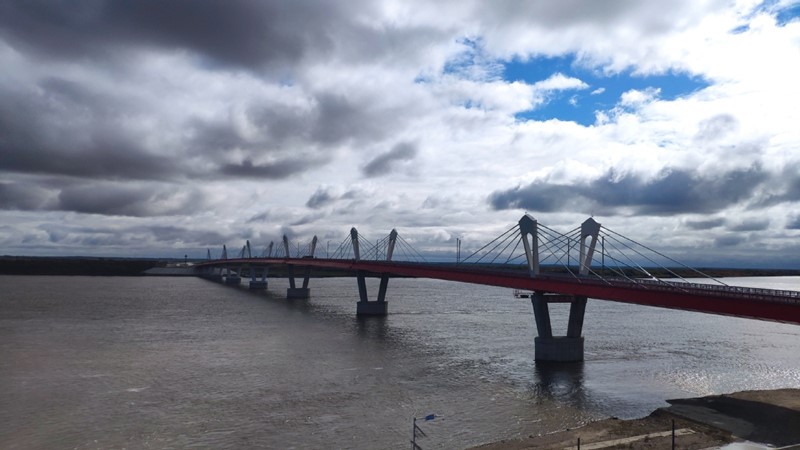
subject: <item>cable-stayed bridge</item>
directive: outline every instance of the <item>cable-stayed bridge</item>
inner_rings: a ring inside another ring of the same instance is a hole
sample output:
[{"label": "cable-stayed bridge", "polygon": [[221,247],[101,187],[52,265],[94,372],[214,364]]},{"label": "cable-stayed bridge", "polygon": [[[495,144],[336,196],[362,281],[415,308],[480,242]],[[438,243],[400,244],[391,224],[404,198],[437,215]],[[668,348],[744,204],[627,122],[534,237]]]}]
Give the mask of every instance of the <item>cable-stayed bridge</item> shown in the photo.
[{"label": "cable-stayed bridge", "polygon": [[[316,258],[317,237],[293,252],[286,235],[278,245],[270,243],[259,256],[254,256],[249,241],[235,257],[229,258],[225,245],[220,259],[211,259],[210,249],[207,261],[197,264],[196,269],[201,276],[233,285],[241,284],[242,276],[250,277],[250,289],[267,289],[268,277],[285,276],[290,280],[286,298],[309,298],[310,292],[309,281],[315,275],[355,277],[359,292],[356,313],[363,316],[386,315],[388,311],[387,291],[389,279],[396,276],[435,279],[512,288],[516,296],[531,299],[538,333],[535,343],[537,360],[576,361],[584,359],[582,329],[587,299],[597,299],[789,323],[800,324],[800,292],[730,286],[606,228],[591,218],[576,228],[565,233],[555,231],[526,214],[518,223],[462,260],[452,263],[430,263],[395,230],[377,241],[366,241],[354,227],[329,258]],[[549,308],[550,303],[570,303],[570,312],[566,335],[555,336],[551,326]],[[381,281],[374,301],[369,298],[365,281],[366,277],[378,277]]]}]

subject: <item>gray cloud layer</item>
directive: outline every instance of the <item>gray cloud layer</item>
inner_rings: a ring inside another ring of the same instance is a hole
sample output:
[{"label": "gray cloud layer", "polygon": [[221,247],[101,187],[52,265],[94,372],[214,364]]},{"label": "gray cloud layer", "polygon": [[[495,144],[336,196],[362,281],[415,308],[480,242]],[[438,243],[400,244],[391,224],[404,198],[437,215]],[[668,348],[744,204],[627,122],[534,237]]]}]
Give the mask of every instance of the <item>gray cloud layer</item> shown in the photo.
[{"label": "gray cloud layer", "polygon": [[653,179],[645,179],[634,174],[618,175],[612,172],[594,180],[574,185],[553,184],[538,181],[527,185],[492,193],[489,198],[490,205],[495,209],[522,209],[545,212],[578,210],[608,214],[623,213],[626,209],[630,214],[665,215],[684,213],[712,213],[751,198],[756,190],[769,178],[769,173],[755,166],[748,169],[733,170],[728,172],[704,177],[685,169],[666,169]]},{"label": "gray cloud layer", "polygon": [[374,177],[386,174],[390,172],[395,167],[400,163],[412,160],[417,155],[417,146],[411,143],[404,142],[396,145],[389,151],[379,155],[367,163],[362,170],[367,177]]},{"label": "gray cloud layer", "polygon": [[[221,2],[205,0],[138,0],[100,1],[80,0],[65,2],[54,2],[46,0],[34,0],[27,2],[4,1],[0,6],[0,24],[11,42],[23,48],[29,48],[55,58],[85,58],[99,55],[110,56],[116,49],[125,49],[130,41],[141,45],[190,49],[208,57],[217,63],[247,67],[276,66],[297,63],[310,49],[323,50],[331,46],[325,31],[325,22],[336,18],[340,12],[330,2],[318,1],[288,2],[256,2],[241,0]],[[301,28],[294,25],[303,21],[317,24],[317,28]],[[316,29],[317,33],[307,33],[307,29]]]}]

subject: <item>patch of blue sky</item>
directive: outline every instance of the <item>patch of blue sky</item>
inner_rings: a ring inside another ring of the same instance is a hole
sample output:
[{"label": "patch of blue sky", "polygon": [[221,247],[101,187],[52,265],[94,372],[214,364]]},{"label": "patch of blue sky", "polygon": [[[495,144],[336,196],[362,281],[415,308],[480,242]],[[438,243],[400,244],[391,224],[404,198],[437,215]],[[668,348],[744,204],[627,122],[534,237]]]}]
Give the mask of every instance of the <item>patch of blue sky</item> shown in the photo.
[{"label": "patch of blue sky", "polygon": [[516,116],[518,120],[544,120],[557,119],[587,125],[595,123],[597,111],[607,111],[613,109],[619,101],[622,94],[631,90],[644,90],[651,88],[659,90],[658,98],[665,100],[672,100],[692,93],[709,86],[708,82],[700,77],[671,72],[657,75],[634,75],[629,71],[610,75],[575,64],[575,55],[533,58],[527,61],[515,60],[505,63],[504,79],[509,82],[520,81],[531,84],[544,80],[557,73],[579,79],[590,87],[583,89],[572,89],[547,92],[545,103],[538,106],[532,110],[520,112]]},{"label": "patch of blue sky", "polygon": [[779,26],[784,26],[789,23],[800,18],[800,1],[796,1],[782,2],[778,0],[765,0],[753,9],[752,14],[767,13],[774,15],[776,22]]},{"label": "patch of blue sky", "polygon": [[749,24],[745,24],[737,27],[730,31],[734,34],[740,34],[745,32],[749,30],[750,28]]},{"label": "patch of blue sky", "polygon": [[800,18],[800,2],[798,2],[778,10],[775,15],[777,24],[783,26],[787,24]]},{"label": "patch of blue sky", "polygon": [[446,62],[443,68],[443,73],[457,76],[463,78],[479,81],[492,81],[501,79],[503,71],[503,65],[498,61],[492,58],[488,57],[484,51],[484,45],[481,38],[462,38],[457,42],[465,48],[462,52],[454,58]]}]

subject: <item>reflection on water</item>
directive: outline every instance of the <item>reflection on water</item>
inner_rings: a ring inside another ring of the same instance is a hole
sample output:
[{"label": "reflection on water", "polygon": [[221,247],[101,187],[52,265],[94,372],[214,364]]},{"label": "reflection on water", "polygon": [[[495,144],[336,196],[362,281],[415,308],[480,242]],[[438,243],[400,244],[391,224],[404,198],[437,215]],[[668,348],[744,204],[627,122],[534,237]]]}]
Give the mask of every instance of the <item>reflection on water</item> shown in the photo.
[{"label": "reflection on water", "polygon": [[[641,417],[666,404],[665,399],[756,389],[800,386],[800,327],[592,300],[588,303],[584,328],[586,362],[575,364],[536,364],[533,360],[534,323],[530,303],[512,297],[510,290],[426,280],[392,279],[388,287],[389,317],[356,319],[357,289],[352,279],[312,279],[311,300],[285,300],[285,280],[271,280],[269,293],[227,287],[197,279],[178,278],[0,277],[0,443],[2,447],[37,448],[187,447],[230,448],[398,448],[409,444],[411,419],[434,413],[440,418],[425,424],[424,448],[459,448],[511,437],[548,433],[608,416]],[[800,277],[749,280],[767,288],[800,289]],[[565,330],[568,311],[555,306],[551,311],[554,330]]]},{"label": "reflection on water", "polygon": [[389,328],[387,318],[385,317],[360,317],[358,316],[354,319],[357,326],[359,337],[381,341],[386,341],[389,339],[388,332]]},{"label": "reflection on water", "polygon": [[535,365],[535,375],[537,381],[533,387],[536,396],[545,396],[576,407],[582,409],[585,403],[586,397],[584,390],[584,362],[565,363],[541,362]]}]

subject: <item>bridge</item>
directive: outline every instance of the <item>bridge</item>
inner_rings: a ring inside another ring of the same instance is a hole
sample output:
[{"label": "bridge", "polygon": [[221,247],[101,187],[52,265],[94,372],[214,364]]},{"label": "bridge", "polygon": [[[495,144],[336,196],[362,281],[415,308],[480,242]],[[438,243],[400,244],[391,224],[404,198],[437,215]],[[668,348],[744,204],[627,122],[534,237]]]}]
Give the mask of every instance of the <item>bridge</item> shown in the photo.
[{"label": "bridge", "polygon": [[[200,276],[233,285],[240,284],[244,273],[250,276],[250,289],[268,289],[268,276],[285,276],[289,278],[288,299],[309,298],[311,272],[321,275],[355,277],[359,293],[356,310],[358,316],[382,316],[388,313],[387,289],[390,277],[426,278],[511,288],[517,297],[531,298],[538,335],[535,339],[535,356],[538,361],[583,361],[584,339],[582,329],[588,298],[796,324],[800,325],[800,292],[730,286],[606,228],[591,218],[575,229],[563,234],[541,224],[527,213],[511,228],[464,259],[453,263],[430,263],[394,230],[374,245],[363,239],[354,227],[330,258],[315,257],[317,238],[313,238],[306,247],[292,254],[287,236],[283,237],[282,246],[269,245],[260,256],[253,257],[249,240],[236,258],[228,258],[225,245],[220,259],[212,259],[209,249],[208,260],[195,265]],[[569,303],[570,310],[566,335],[554,336],[549,313],[550,303]],[[365,281],[366,277],[378,277],[380,282],[376,298],[370,301]],[[692,279],[702,278],[701,282],[688,280],[681,274],[690,274]],[[399,259],[397,249],[404,250],[404,257]],[[302,279],[302,286],[296,280],[298,274]]]}]

